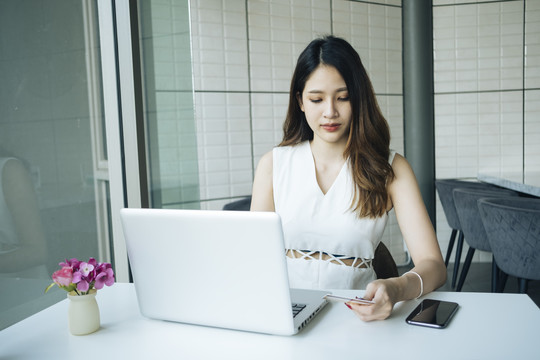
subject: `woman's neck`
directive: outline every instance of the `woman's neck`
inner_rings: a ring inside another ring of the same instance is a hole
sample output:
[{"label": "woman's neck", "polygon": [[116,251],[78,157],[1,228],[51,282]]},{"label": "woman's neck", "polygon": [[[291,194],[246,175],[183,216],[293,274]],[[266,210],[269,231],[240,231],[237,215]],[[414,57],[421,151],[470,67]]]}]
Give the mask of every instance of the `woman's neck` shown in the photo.
[{"label": "woman's neck", "polygon": [[315,140],[310,141],[310,145],[312,154],[316,161],[324,163],[335,162],[341,163],[345,160],[344,153],[346,145],[345,143],[329,143],[321,141],[317,141],[317,139],[313,139]]},{"label": "woman's neck", "polygon": [[334,183],[344,165],[346,160],[343,155],[344,150],[344,146],[338,144],[322,143],[313,140],[310,144],[312,154],[315,168],[315,174],[317,182],[323,194],[327,193]]}]

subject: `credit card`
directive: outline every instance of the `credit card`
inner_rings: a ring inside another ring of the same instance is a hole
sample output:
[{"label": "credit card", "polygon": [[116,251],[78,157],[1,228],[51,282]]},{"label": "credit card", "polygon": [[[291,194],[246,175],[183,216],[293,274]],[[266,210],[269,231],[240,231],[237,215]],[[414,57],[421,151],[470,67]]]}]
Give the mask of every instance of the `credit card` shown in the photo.
[{"label": "credit card", "polygon": [[325,299],[331,301],[336,301],[345,303],[349,302],[361,304],[366,305],[374,304],[374,302],[370,300],[368,300],[361,298],[355,297],[357,298],[351,298],[330,294],[328,294],[324,296]]}]

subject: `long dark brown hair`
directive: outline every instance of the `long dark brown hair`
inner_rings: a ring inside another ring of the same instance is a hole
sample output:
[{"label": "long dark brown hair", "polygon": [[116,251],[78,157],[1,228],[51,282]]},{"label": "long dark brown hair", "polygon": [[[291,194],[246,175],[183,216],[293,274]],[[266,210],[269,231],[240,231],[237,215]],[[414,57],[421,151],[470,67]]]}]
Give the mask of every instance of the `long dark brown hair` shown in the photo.
[{"label": "long dark brown hair", "polygon": [[279,146],[294,145],[304,141],[313,139],[313,132],[309,126],[298,100],[298,95],[301,95],[310,76],[320,65],[332,66],[338,71],[346,83],[352,110],[352,118],[346,147],[344,151],[344,157],[349,159],[349,165],[355,186],[353,190],[353,196],[351,208],[360,217],[376,217],[381,216],[386,212],[388,200],[386,185],[394,176],[391,166],[388,161],[390,153],[389,145],[390,141],[390,131],[386,120],[382,114],[378,105],[371,82],[358,54],[348,42],[340,38],[332,36],[327,36],[313,40],[299,56],[291,82],[289,104],[286,119],[283,126],[284,136]]}]

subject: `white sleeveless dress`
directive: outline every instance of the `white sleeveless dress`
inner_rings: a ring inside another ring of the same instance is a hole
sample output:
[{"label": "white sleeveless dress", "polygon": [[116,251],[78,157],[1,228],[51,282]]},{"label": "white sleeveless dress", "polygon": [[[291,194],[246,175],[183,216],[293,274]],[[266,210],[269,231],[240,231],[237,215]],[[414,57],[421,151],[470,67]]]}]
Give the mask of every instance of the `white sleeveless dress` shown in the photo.
[{"label": "white sleeveless dress", "polygon": [[[353,192],[353,182],[347,161],[329,190],[324,195],[317,182],[314,161],[309,142],[305,141],[295,146],[277,147],[273,149],[273,186],[275,210],[281,217],[284,233],[286,249],[300,250],[305,253],[324,253],[335,256],[329,260],[317,259],[317,255],[293,258],[287,257],[290,285],[294,288],[327,289],[364,289],[368,283],[377,279],[371,263],[376,247],[379,243],[388,219],[388,214],[378,218],[359,218],[350,209]],[[356,262],[362,266],[347,266],[340,262],[340,258],[357,258]],[[392,162],[395,152],[392,151],[388,162]]]}]

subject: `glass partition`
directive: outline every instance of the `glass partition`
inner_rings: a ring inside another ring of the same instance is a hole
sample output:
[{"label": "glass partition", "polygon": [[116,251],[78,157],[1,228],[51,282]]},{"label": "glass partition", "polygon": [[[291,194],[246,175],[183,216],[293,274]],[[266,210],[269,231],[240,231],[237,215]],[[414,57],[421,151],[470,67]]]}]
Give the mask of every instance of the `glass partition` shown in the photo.
[{"label": "glass partition", "polygon": [[139,4],[143,89],[145,105],[145,119],[150,180],[151,208],[179,208],[200,209],[199,177],[196,124],[194,115],[189,13],[189,2],[185,0],[157,1],[158,0],[144,1],[140,0]]},{"label": "glass partition", "polygon": [[101,81],[96,4],[91,0],[58,0],[53,2],[2,0],[0,7],[0,330],[66,297],[66,292],[56,287],[44,295],[44,290],[51,281],[51,273],[58,269],[58,263],[67,258],[75,257],[86,260],[91,256],[101,261],[111,261],[107,235],[107,214],[108,194],[106,151],[104,144]]}]

